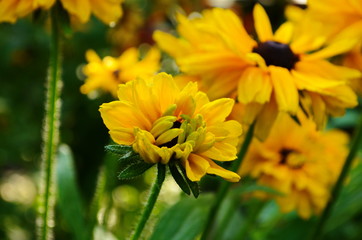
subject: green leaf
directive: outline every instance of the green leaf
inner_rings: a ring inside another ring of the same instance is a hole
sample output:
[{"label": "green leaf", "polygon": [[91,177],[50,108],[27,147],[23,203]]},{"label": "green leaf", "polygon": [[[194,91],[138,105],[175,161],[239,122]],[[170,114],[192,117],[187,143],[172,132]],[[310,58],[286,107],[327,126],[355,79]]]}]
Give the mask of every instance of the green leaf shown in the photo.
[{"label": "green leaf", "polygon": [[177,164],[171,163],[170,162],[169,167],[171,174],[176,182],[183,191],[184,192],[188,195],[190,195],[190,188],[188,184],[185,180],[183,176],[179,171],[176,165]]},{"label": "green leaf", "polygon": [[105,145],[105,150],[114,154],[115,154],[122,157],[120,158],[127,158],[128,155],[132,155],[133,150],[132,146],[124,145],[107,145],[106,147]]},{"label": "green leaf", "polygon": [[119,179],[124,180],[134,178],[139,176],[154,165],[155,164],[150,164],[143,161],[137,161],[139,162],[135,162],[132,164],[127,166],[123,169],[121,171],[119,175],[118,176]]},{"label": "green leaf", "polygon": [[210,194],[203,194],[199,199],[187,198],[183,198],[177,203],[166,211],[164,213],[159,220],[154,229],[154,231],[149,240],[194,240],[201,232],[206,222],[207,214],[209,210],[211,201],[214,196]]},{"label": "green leaf", "polygon": [[76,171],[74,166],[73,157],[70,149],[67,145],[63,144],[59,147],[58,160],[56,166],[56,181],[58,204],[61,215],[64,219],[74,236],[74,239],[79,240],[83,240],[90,239],[91,230],[87,228],[84,216],[84,208],[79,190],[76,179]]}]

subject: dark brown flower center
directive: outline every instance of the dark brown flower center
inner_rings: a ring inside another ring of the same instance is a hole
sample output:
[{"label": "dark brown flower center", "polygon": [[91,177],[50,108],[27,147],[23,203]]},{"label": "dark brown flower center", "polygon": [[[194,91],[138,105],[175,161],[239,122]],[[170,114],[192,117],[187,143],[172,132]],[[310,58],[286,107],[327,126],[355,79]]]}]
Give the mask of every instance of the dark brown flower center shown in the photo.
[{"label": "dark brown flower center", "polygon": [[257,53],[262,56],[265,61],[267,66],[271,65],[278,66],[291,70],[294,67],[295,63],[299,61],[299,56],[294,54],[290,48],[289,45],[273,41],[265,41],[267,42],[259,43],[258,46],[253,49],[253,52]]},{"label": "dark brown flower center", "polygon": [[283,164],[287,164],[287,158],[289,154],[293,152],[293,150],[289,149],[283,149],[279,152],[281,156],[281,158],[280,163]]}]

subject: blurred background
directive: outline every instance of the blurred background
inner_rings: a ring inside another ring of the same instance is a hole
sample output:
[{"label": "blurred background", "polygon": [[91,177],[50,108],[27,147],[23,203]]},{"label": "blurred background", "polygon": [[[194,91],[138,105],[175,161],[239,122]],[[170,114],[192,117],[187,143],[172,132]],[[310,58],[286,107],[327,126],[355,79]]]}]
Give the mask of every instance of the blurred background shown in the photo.
[{"label": "blurred background", "polygon": [[[152,34],[155,29],[171,29],[175,25],[173,14],[181,9],[187,14],[214,6],[232,8],[242,16],[247,28],[252,26],[251,9],[257,1],[207,0],[157,0],[153,1],[141,0],[127,0],[123,5],[124,15],[121,20],[111,26],[107,26],[94,18],[85,25],[75,27],[74,31],[64,40],[62,105],[60,137],[62,145],[60,154],[71,164],[66,165],[61,173],[66,175],[75,182],[70,188],[74,188],[74,192],[58,196],[59,202],[56,207],[55,239],[83,239],[74,233],[74,226],[82,226],[90,230],[97,239],[124,239],[130,232],[154,176],[153,169],[149,170],[143,177],[127,181],[118,181],[117,176],[117,159],[104,151],[104,146],[111,142],[98,110],[101,104],[112,100],[111,95],[101,94],[96,97],[81,94],[79,90],[85,78],[82,73],[82,66],[86,64],[85,55],[86,50],[93,49],[102,57],[107,55],[119,56],[127,47],[153,44]],[[49,53],[49,34],[46,19],[36,14],[20,20],[15,24],[0,23],[0,239],[9,240],[20,240],[35,239],[36,206],[41,152],[41,128],[44,115],[44,95]],[[344,217],[337,222],[328,235],[328,239],[361,239],[362,229],[361,191],[357,189],[362,183],[362,174],[354,174],[350,181],[349,189],[345,190],[345,202],[339,203],[350,207],[340,213]],[[315,220],[302,221],[294,215],[282,216],[277,214],[275,205],[271,204],[262,215],[265,221],[264,228],[271,228],[267,221],[274,221],[277,230],[264,236],[256,230],[251,239],[300,239],[294,235],[301,235],[308,225]],[[169,179],[163,188],[157,208],[156,213],[167,219],[167,209],[181,199],[187,199],[178,203],[180,209],[187,209],[192,212],[193,201],[183,195],[175,183]],[[287,2],[282,0],[260,1],[265,7],[276,28],[284,20],[283,11]],[[338,127],[349,131],[353,130],[358,110],[348,111],[344,118],[332,120],[331,127]],[[215,190],[218,182],[207,176],[200,187],[203,195],[197,204],[201,205],[213,197],[207,193]],[[161,66],[169,72],[177,71],[166,57]],[[75,208],[81,213],[82,219],[73,219],[69,211]],[[244,221],[236,215],[236,220],[227,233],[232,237],[232,229]],[[58,185],[59,189],[69,187],[66,183]],[[226,209],[233,203],[227,202],[222,206]],[[248,209],[248,201],[241,210]],[[294,3],[303,5],[303,1],[296,1]],[[68,201],[73,196],[77,201]],[[223,235],[222,239],[233,239]],[[156,223],[153,219],[149,227]]]}]

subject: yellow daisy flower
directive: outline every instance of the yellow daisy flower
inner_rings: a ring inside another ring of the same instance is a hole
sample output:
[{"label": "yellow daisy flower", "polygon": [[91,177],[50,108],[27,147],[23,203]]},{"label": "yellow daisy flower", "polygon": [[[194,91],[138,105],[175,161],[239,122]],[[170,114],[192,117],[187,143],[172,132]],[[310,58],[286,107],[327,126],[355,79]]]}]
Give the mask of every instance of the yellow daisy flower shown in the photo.
[{"label": "yellow daisy flower", "polygon": [[325,206],[330,195],[330,190],[337,179],[342,167],[348,152],[347,146],[348,138],[346,134],[340,131],[334,130],[326,132],[320,132],[316,131],[316,126],[314,122],[300,115],[301,125],[299,125],[286,114],[281,114],[273,127],[269,136],[264,142],[254,139],[245,158],[239,171],[240,175],[249,175],[255,178],[260,185],[271,187],[284,195],[274,195],[269,193],[261,192],[256,193],[256,196],[274,198],[284,213],[296,210],[301,217],[306,219],[315,214],[319,214]]},{"label": "yellow daisy flower", "polygon": [[149,79],[138,79],[119,86],[118,95],[119,100],[101,105],[100,110],[103,120],[114,142],[121,145],[131,145],[135,152],[139,153],[145,162],[154,164],[160,162],[164,164],[174,161],[180,162],[186,172],[187,177],[192,181],[198,181],[206,174],[214,174],[222,177],[229,181],[236,182],[241,178],[235,173],[222,168],[213,161],[233,161],[236,157],[238,139],[241,133],[241,125],[235,121],[224,121],[230,113],[234,103],[232,99],[223,98],[210,102],[206,95],[197,89],[197,84],[191,82],[182,89],[179,89],[171,76],[163,72]]},{"label": "yellow daisy flower", "polygon": [[[122,11],[121,4],[124,0],[60,0],[65,10],[67,10],[71,17],[80,23],[84,23],[88,21],[92,12],[97,18],[98,18],[107,24],[117,21],[122,15]],[[38,8],[48,9],[54,5],[55,0],[0,0],[0,22],[9,22],[13,23],[19,18],[23,17],[27,15],[31,12]]]},{"label": "yellow daisy flower", "polygon": [[[342,52],[353,43],[347,39],[341,40],[321,49],[317,50],[320,46],[320,40],[310,41],[310,36],[300,36],[293,34],[293,25],[289,22],[284,23],[274,34],[266,12],[258,3],[254,9],[255,30],[258,36],[258,42],[251,38],[244,28],[239,18],[230,10],[216,8],[204,11],[200,18],[189,19],[182,15],[178,15],[178,28],[179,38],[160,31],[155,31],[154,38],[162,50],[174,57],[182,72],[195,76],[201,76],[202,86],[208,86],[206,92],[212,100],[221,97],[232,97],[237,95],[237,99],[245,110],[257,118],[256,127],[256,134],[260,137],[265,137],[269,130],[266,126],[271,126],[279,111],[295,115],[301,104],[320,126],[324,123],[324,113],[335,115],[343,114],[345,108],[357,106],[357,97],[347,84],[347,79],[362,75],[359,71],[331,64],[326,59]],[[250,123],[243,119],[243,123]],[[249,116],[244,116],[252,121]]]},{"label": "yellow daisy flower", "polygon": [[83,72],[87,77],[85,84],[81,86],[81,91],[83,94],[87,94],[95,90],[100,89],[104,91],[109,92],[116,97],[119,84],[127,82],[134,79],[139,76],[142,77],[146,77],[151,76],[156,73],[159,68],[160,53],[158,49],[154,48],[150,48],[145,57],[141,60],[138,59],[140,54],[137,48],[128,48],[122,55],[117,58],[107,56],[102,59],[92,50],[88,50],[86,53],[86,58],[89,63],[83,68]]}]

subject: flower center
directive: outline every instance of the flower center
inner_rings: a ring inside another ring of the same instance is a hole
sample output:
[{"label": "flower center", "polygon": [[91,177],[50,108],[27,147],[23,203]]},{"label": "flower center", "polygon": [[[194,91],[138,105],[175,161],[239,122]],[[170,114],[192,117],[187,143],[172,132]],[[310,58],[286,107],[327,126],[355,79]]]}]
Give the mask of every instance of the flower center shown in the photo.
[{"label": "flower center", "polygon": [[267,42],[259,43],[258,46],[253,48],[253,52],[257,53],[261,56],[262,56],[265,61],[267,66],[271,65],[278,66],[291,70],[294,67],[295,63],[299,61],[299,56],[294,54],[290,48],[289,45],[273,41],[265,41]]},{"label": "flower center", "polygon": [[[178,137],[173,138],[172,140],[161,145],[158,147],[166,147],[171,148],[176,145],[178,141]],[[175,121],[172,126],[171,129],[180,128],[181,126],[181,122],[179,121]]]},{"label": "flower center", "polygon": [[304,164],[306,160],[304,156],[300,153],[297,151],[290,149],[283,149],[279,152],[281,156],[281,158],[280,163],[286,165],[291,168],[293,169],[297,169],[302,167]]}]

